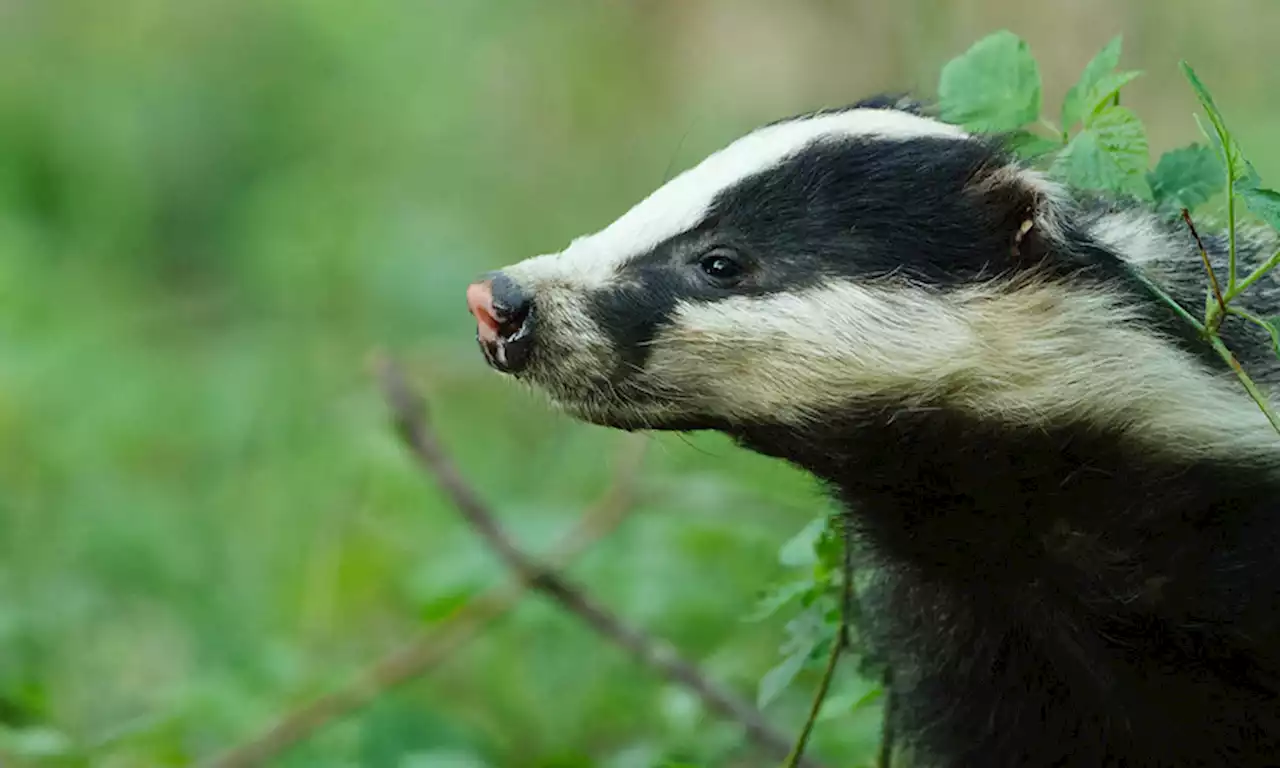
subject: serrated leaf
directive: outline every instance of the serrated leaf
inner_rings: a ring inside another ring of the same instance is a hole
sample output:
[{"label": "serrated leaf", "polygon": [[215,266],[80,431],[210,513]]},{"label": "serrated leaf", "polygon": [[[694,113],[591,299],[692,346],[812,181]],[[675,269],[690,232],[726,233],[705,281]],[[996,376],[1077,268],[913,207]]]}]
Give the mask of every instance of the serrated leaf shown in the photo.
[{"label": "serrated leaf", "polygon": [[939,83],[939,100],[943,119],[975,131],[990,132],[1012,131],[1036,120],[1040,115],[1042,86],[1039,70],[1026,42],[1010,31],[1002,30],[984,38],[973,45],[963,54],[947,63],[942,70]]},{"label": "serrated leaf", "polygon": [[791,655],[795,653],[810,655],[825,640],[835,636],[836,628],[828,624],[825,617],[826,605],[815,603],[789,621],[786,626],[787,639],[780,648],[781,655]]},{"label": "serrated leaf", "polygon": [[1085,113],[1084,102],[1087,96],[1104,77],[1118,66],[1121,54],[1122,36],[1117,35],[1088,62],[1076,84],[1069,89],[1064,98],[1061,113],[1063,131],[1067,130],[1081,119]]},{"label": "serrated leaf", "polygon": [[758,622],[770,617],[782,607],[815,587],[812,582],[804,580],[781,583],[773,586],[757,601],[756,607],[743,621]]},{"label": "serrated leaf", "polygon": [[1219,128],[1225,133],[1225,123],[1213,97],[1190,65],[1183,60],[1180,65],[1194,92],[1215,128]]},{"label": "serrated leaf", "polygon": [[1007,135],[1006,140],[1007,147],[1021,158],[1027,160],[1036,160],[1063,147],[1061,142],[1035,134],[1025,130],[1019,130]]},{"label": "serrated leaf", "polygon": [[830,696],[824,701],[817,718],[818,721],[824,721],[856,712],[874,704],[881,699],[884,693],[883,687],[870,681],[858,680],[853,685],[851,690],[844,690],[837,694]]},{"label": "serrated leaf", "polygon": [[1280,230],[1280,192],[1270,189],[1247,185],[1237,185],[1236,192],[1246,204],[1250,211],[1275,229]]},{"label": "serrated leaf", "polygon": [[1189,64],[1184,61],[1179,65],[1205,111],[1212,130],[1206,127],[1198,115],[1194,116],[1200,129],[1217,152],[1220,160],[1224,165],[1233,185],[1245,178],[1252,172],[1252,167],[1244,157],[1241,149],[1228,130],[1225,121],[1212,96]]},{"label": "serrated leaf", "polygon": [[1053,174],[1080,188],[1124,193],[1142,196],[1149,194],[1145,173],[1148,163],[1148,144],[1144,128],[1136,116],[1128,108],[1113,106],[1105,109],[1097,116],[1090,128],[1077,134],[1057,157],[1053,166]]},{"label": "serrated leaf", "polygon": [[808,660],[808,652],[796,652],[788,656],[762,676],[758,686],[757,695],[757,707],[763,709],[791,684],[795,677],[804,667]]},{"label": "serrated leaf", "polygon": [[785,628],[787,637],[779,650],[784,658],[761,678],[757,692],[757,704],[761,709],[786,688],[800,671],[813,660],[817,651],[825,642],[834,638],[836,629],[825,622],[823,606],[816,604],[807,608],[788,622]]},{"label": "serrated leaf", "polygon": [[1093,119],[1116,95],[1122,87],[1143,74],[1140,70],[1134,70],[1106,74],[1085,96],[1083,102],[1084,107],[1081,117],[1085,126],[1091,125]]},{"label": "serrated leaf", "polygon": [[1147,175],[1155,202],[1194,210],[1206,202],[1222,187],[1224,178],[1221,165],[1210,148],[1201,144],[1192,144],[1188,146],[1168,151],[1162,155],[1154,170]]}]

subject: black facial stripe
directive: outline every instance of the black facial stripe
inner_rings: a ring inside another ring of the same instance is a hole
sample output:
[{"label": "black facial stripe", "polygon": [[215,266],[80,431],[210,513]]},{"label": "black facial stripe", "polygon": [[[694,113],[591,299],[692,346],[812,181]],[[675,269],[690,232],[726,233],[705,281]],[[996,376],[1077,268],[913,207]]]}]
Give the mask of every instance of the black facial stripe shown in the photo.
[{"label": "black facial stripe", "polygon": [[667,267],[655,258],[644,263],[631,264],[624,269],[617,286],[593,292],[588,303],[589,316],[609,338],[620,358],[619,367],[613,378],[620,379],[642,368],[649,357],[651,341],[659,328],[670,316],[677,302],[687,294],[686,282],[678,271]]},{"label": "black facial stripe", "polygon": [[865,278],[897,271],[940,285],[968,282],[1007,268],[1012,244],[1007,201],[987,202],[966,191],[978,176],[1004,164],[986,142],[924,137],[905,140],[852,138],[820,140],[778,166],[748,178],[721,193],[713,203],[712,215],[740,238],[748,249],[766,254],[765,258],[796,260],[806,272],[818,271],[829,276]]},{"label": "black facial stripe", "polygon": [[[679,301],[714,301],[731,296],[793,292],[843,279],[865,280],[895,273],[944,290],[1024,270],[1075,282],[1095,281],[1141,296],[1152,323],[1203,355],[1204,343],[1188,337],[1178,319],[1150,296],[1119,256],[1068,225],[1061,240],[1050,243],[1035,229],[1014,247],[1019,227],[1046,203],[1030,185],[1016,182],[1007,156],[993,140],[926,137],[897,140],[874,137],[833,137],[815,142],[778,165],[744,179],[718,194],[701,223],[619,266],[615,286],[592,296],[590,313],[624,358],[617,374],[624,377],[647,362],[652,341]],[[697,257],[718,246],[740,253],[749,264],[747,280],[732,287],[717,286],[698,272]]]}]

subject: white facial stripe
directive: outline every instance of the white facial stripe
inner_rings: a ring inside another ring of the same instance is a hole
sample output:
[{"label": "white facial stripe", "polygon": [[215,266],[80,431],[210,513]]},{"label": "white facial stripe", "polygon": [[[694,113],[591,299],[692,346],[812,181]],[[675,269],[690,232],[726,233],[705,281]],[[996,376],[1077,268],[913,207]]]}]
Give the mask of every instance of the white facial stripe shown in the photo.
[{"label": "white facial stripe", "polygon": [[648,370],[654,377],[696,395],[699,407],[724,418],[804,423],[855,401],[882,396],[904,408],[947,405],[986,419],[1027,426],[1046,425],[1071,417],[1123,428],[1157,448],[1195,454],[1276,453],[1278,445],[1267,421],[1229,375],[1211,375],[1184,353],[1140,326],[1142,321],[1114,297],[1045,283],[1004,291],[985,286],[939,294],[918,288],[841,283],[798,294],[733,298],[719,302],[683,304],[676,312],[673,328],[657,337]]},{"label": "white facial stripe", "polygon": [[576,240],[564,251],[528,260],[506,270],[514,279],[531,282],[554,281],[585,289],[607,285],[621,264],[700,223],[717,194],[750,176],[773,167],[818,140],[833,137],[873,136],[889,140],[929,137],[963,140],[969,135],[957,126],[896,110],[876,109],[852,109],[784,122],[761,128],[744,136],[666,183],[602,231]]},{"label": "white facial stripe", "polygon": [[1172,240],[1167,230],[1159,227],[1149,212],[1135,210],[1115,212],[1101,219],[1088,231],[1103,245],[1131,264],[1142,267],[1161,262],[1173,260],[1186,255],[1188,248]]}]

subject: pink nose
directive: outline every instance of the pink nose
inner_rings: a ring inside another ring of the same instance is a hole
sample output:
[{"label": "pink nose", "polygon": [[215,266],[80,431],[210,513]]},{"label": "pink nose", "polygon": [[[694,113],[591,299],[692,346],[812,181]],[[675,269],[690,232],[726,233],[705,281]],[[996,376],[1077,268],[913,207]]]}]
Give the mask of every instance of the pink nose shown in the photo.
[{"label": "pink nose", "polygon": [[498,370],[510,373],[519,372],[528,365],[534,345],[533,296],[523,290],[520,285],[499,271],[486,279],[469,285],[466,292],[468,309],[477,321],[477,339],[487,361]]},{"label": "pink nose", "polygon": [[487,280],[470,284],[466,292],[468,310],[477,320],[477,332],[480,342],[493,343],[499,341],[501,324],[494,307],[491,281]]}]

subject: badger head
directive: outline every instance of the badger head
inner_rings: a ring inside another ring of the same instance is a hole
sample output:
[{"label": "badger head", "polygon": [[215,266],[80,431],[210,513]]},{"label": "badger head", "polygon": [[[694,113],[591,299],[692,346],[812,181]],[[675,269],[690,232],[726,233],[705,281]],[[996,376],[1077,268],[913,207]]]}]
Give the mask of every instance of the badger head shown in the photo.
[{"label": "badger head", "polygon": [[[765,425],[807,428],[912,409],[939,409],[1035,427],[1067,420],[1112,426],[1159,441],[1187,441],[1187,429],[1211,442],[1227,412],[1257,432],[1261,416],[1233,385],[1177,343],[1168,312],[1143,286],[1117,253],[1073,224],[1074,201],[1061,188],[1012,161],[995,142],[897,105],[879,101],[777,122],[749,133],[668,182],[603,230],[575,240],[560,252],[534,257],[489,274],[466,292],[482,349],[491,366],[548,394],[555,404],[582,420],[622,429],[733,429]],[[1220,404],[1215,418],[1197,416],[1208,396]]]}]

